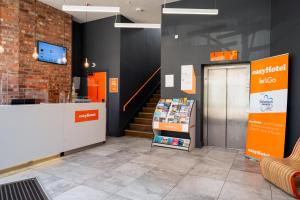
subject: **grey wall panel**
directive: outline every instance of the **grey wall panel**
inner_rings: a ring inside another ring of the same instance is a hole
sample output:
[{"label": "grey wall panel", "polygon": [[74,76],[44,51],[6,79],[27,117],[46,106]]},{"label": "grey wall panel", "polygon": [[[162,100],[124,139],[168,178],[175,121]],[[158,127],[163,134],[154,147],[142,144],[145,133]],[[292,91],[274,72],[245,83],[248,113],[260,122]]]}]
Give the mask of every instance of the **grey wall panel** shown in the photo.
[{"label": "grey wall panel", "polygon": [[[161,75],[162,83],[164,83],[164,76],[167,74],[175,74],[175,88],[166,88],[162,84],[162,96],[167,98],[180,97],[187,97],[197,100],[197,129],[196,131],[198,147],[202,145],[202,114],[203,82],[202,78],[203,74],[203,64],[214,64],[209,61],[209,54],[213,51],[219,51],[235,49],[239,51],[239,62],[243,62],[255,59],[266,57],[270,55],[270,37],[271,15],[271,0],[217,0],[217,7],[221,13],[217,16],[185,15],[162,15],[162,42],[161,53],[162,71]],[[195,65],[197,80],[197,95],[188,95],[180,91],[180,65],[193,64]],[[214,8],[214,1],[208,0],[184,0],[177,2],[168,4],[167,7],[196,8]],[[179,39],[174,39],[175,34],[179,34]]]},{"label": "grey wall panel", "polygon": [[[161,34],[160,29],[121,29],[121,71],[120,88],[121,96],[120,100],[121,108],[132,96],[145,82],[160,66],[160,60]],[[128,123],[145,102],[147,95],[153,91],[156,88],[160,81],[160,75],[157,75],[153,81],[148,84],[145,88],[127,107],[125,112],[121,111],[120,116],[120,125],[121,129],[124,129]],[[131,22],[124,17],[123,17],[121,22]]]},{"label": "grey wall panel", "polygon": [[294,145],[300,136],[300,125],[299,121],[300,115],[300,88],[299,90],[300,82],[300,44],[300,14],[299,10],[300,6],[300,0],[272,0],[272,17],[271,48],[271,54],[276,55],[286,53],[290,53],[289,82],[288,103],[287,114],[288,112],[287,122],[286,137],[285,154],[286,156],[290,154]]}]

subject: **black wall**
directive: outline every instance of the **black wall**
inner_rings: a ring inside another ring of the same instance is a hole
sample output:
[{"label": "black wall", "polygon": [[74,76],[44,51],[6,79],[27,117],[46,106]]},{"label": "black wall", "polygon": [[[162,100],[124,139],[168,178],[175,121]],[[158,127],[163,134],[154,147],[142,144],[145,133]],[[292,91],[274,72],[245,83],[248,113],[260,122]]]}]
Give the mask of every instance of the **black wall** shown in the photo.
[{"label": "black wall", "polygon": [[276,55],[286,53],[290,53],[289,81],[288,109],[287,125],[286,138],[286,155],[288,155],[291,151],[298,138],[300,137],[300,125],[299,121],[300,117],[300,78],[299,80],[300,72],[300,14],[299,10],[300,6],[300,0],[272,0],[272,21],[271,44],[271,54]]},{"label": "black wall", "polygon": [[[199,148],[202,144],[202,109],[203,65],[208,64],[214,64],[209,61],[211,51],[239,50],[239,58],[238,62],[245,62],[269,56],[270,52],[271,9],[271,0],[217,0],[217,7],[219,11],[219,16],[173,15],[162,15],[162,37],[161,56],[162,68],[161,79],[163,84],[166,74],[175,74],[175,88],[166,88],[162,84],[162,96],[166,98],[185,97],[191,98],[197,100],[197,145]],[[186,64],[192,64],[195,66],[197,78],[197,95],[188,95],[180,91],[180,66]],[[183,1],[168,4],[167,7],[196,8],[214,8],[214,1],[208,0],[185,0]],[[179,39],[174,39],[175,34],[179,34]]]},{"label": "black wall", "polygon": [[[119,78],[119,93],[115,94],[108,94],[107,104],[108,114],[108,134],[111,136],[122,136],[125,127],[128,121],[135,113],[141,104],[144,96],[138,96],[136,100],[127,108],[126,112],[122,112],[123,105],[155,70],[160,66],[160,30],[140,29],[122,29],[114,28],[115,17],[110,17],[98,20],[82,24],[77,27],[78,23],[73,30],[73,43],[82,43],[82,51],[73,55],[81,55],[81,61],[74,58],[74,74],[78,72],[82,77],[87,77],[87,72],[106,71],[108,74],[108,78]],[[94,62],[97,64],[96,68],[92,68],[84,69],[82,60],[87,57],[90,63]],[[82,82],[80,95],[87,96],[87,87],[86,78]],[[150,84],[143,95],[145,95],[154,88],[154,84]],[[118,21],[129,22],[129,20],[122,16],[118,16]],[[158,84],[159,78],[156,82]],[[80,34],[82,35],[80,39]]]},{"label": "black wall", "polygon": [[79,77],[81,76],[83,72],[82,63],[82,36],[81,25],[78,23],[74,21],[72,23],[72,63],[72,77],[76,76]]},{"label": "black wall", "polygon": [[[121,102],[122,107],[131,97],[143,84],[160,66],[160,42],[161,34],[160,29],[121,29],[121,92],[120,104]],[[134,101],[128,105],[125,112],[121,111],[120,116],[120,126],[123,130],[129,121],[138,110],[146,101],[145,95],[151,94],[153,90],[155,90],[157,85],[160,81],[159,74],[153,81],[149,83],[145,89],[136,97]],[[126,19],[124,17],[122,22],[131,22]]]},{"label": "black wall", "polygon": [[[111,17],[103,19],[94,21],[82,24],[82,30],[83,36],[82,40],[83,46],[83,53],[82,51],[83,60],[86,56],[89,60],[90,64],[94,62],[97,66],[94,68],[88,68],[88,70],[84,70],[82,77],[87,77],[86,72],[98,71],[102,72],[106,71],[108,75],[107,79],[108,78],[120,78],[120,55],[121,43],[120,29],[115,29],[113,25],[115,21],[115,17]],[[108,92],[107,99],[107,103],[108,113],[107,117],[108,125],[108,134],[114,136],[119,136],[119,116],[120,94],[116,93],[110,94]],[[81,84],[82,88],[82,92],[81,95],[86,96],[87,94],[87,86],[86,81]],[[107,87],[108,85],[108,79],[107,81]]]}]

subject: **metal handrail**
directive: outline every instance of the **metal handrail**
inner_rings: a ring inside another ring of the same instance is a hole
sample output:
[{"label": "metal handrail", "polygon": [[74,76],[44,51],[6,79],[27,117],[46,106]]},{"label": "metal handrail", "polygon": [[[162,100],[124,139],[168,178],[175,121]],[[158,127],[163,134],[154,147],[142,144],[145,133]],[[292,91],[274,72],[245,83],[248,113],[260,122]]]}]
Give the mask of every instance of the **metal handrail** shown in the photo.
[{"label": "metal handrail", "polygon": [[141,91],[154,77],[161,69],[161,67],[159,67],[147,80],[132,96],[131,97],[124,105],[123,108],[123,112],[127,111],[126,110],[126,108],[131,102]]}]

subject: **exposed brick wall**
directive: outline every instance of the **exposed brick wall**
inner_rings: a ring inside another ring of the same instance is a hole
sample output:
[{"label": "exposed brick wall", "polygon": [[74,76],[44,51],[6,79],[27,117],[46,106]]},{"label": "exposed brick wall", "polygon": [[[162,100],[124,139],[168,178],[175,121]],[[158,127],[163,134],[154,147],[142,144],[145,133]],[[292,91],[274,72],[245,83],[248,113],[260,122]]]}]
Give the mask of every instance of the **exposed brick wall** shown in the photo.
[{"label": "exposed brick wall", "polygon": [[[72,21],[71,16],[38,1],[35,8],[35,0],[0,0],[6,2],[6,4],[1,5],[1,9],[6,11],[9,6],[15,13],[13,19],[9,20],[8,14],[1,14],[1,18],[3,18],[4,24],[8,24],[8,26],[15,25],[11,28],[14,34],[10,34],[2,31],[3,40],[7,37],[12,37],[14,42],[9,44],[4,54],[7,57],[1,65],[1,69],[8,64],[9,64],[9,71],[15,70],[16,73],[9,78],[11,83],[15,78],[17,82],[13,82],[11,88],[10,97],[31,98],[37,98],[51,102],[59,102],[59,93],[62,92],[68,93],[71,89],[71,61]],[[68,51],[67,57],[68,61],[68,65],[59,65],[35,61],[32,57],[33,50],[38,40],[44,41],[55,44],[67,47]],[[11,59],[15,61],[14,65],[10,64],[9,63]],[[6,12],[11,16],[11,11]]]},{"label": "exposed brick wall", "polygon": [[5,52],[2,54],[0,54],[0,82],[2,82],[2,96],[0,96],[0,102],[4,97],[6,101],[12,98],[19,97],[19,73],[18,75],[19,67],[19,28],[18,24],[19,18],[19,2],[15,0],[0,0],[0,39],[1,45],[5,48]]}]

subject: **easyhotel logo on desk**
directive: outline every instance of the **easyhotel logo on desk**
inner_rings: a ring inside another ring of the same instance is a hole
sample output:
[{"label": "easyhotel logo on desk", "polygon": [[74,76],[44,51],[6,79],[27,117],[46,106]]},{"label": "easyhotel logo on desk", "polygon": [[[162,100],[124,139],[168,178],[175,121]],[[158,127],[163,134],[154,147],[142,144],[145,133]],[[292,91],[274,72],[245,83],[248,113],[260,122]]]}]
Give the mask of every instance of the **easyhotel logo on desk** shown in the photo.
[{"label": "easyhotel logo on desk", "polygon": [[84,111],[75,111],[75,121],[76,123],[90,121],[98,120],[99,118],[99,111],[97,110],[86,110]]}]

